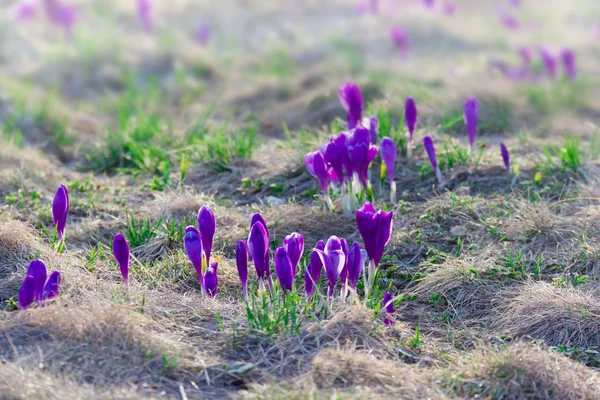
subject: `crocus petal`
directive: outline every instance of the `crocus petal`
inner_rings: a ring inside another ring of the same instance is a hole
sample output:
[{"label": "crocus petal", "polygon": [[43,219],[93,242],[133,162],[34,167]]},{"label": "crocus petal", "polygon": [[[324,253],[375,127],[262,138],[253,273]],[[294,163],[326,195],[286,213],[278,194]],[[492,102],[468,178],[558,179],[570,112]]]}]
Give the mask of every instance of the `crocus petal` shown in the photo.
[{"label": "crocus petal", "polygon": [[207,294],[211,297],[215,297],[217,293],[218,289],[218,284],[217,271],[218,263],[214,262],[210,267],[208,267],[204,275],[204,280],[206,287]]},{"label": "crocus petal", "polygon": [[504,143],[501,142],[500,145],[501,154],[505,168],[508,170],[506,171],[510,171],[510,155],[508,150]]},{"label": "crocus petal", "polygon": [[20,0],[8,10],[8,14],[13,18],[19,21],[24,21],[32,19],[36,16],[37,10],[37,5],[35,1],[29,0]]},{"label": "crocus petal", "polygon": [[476,98],[469,98],[465,103],[463,116],[468,135],[470,149],[474,144],[476,136],[477,131],[478,109],[478,104]]},{"label": "crocus petal", "polygon": [[[363,255],[360,248],[358,242],[354,242],[348,253],[348,285],[353,288],[356,289],[362,270],[364,264]],[[365,254],[366,257],[366,251]]]},{"label": "crocus petal", "polygon": [[61,275],[59,271],[53,271],[50,275],[44,287],[43,296],[44,300],[55,298],[58,294],[60,286],[61,279]]},{"label": "crocus petal", "polygon": [[52,209],[53,219],[53,223],[57,230],[57,234],[59,241],[63,238],[65,229],[69,206],[69,202],[68,191],[65,185],[61,184],[57,190],[53,202]]},{"label": "crocus petal", "polygon": [[248,248],[245,241],[239,241],[236,248],[236,264],[241,283],[244,287],[247,285],[248,275]]},{"label": "crocus petal", "polygon": [[[336,176],[339,180],[340,184],[343,184],[344,175],[343,174],[343,159],[342,150],[332,141],[326,145],[324,153],[326,163],[332,168]],[[331,175],[329,178],[331,179]]]},{"label": "crocus petal", "polygon": [[434,170],[438,170],[438,166],[435,148],[431,137],[430,136],[426,136],[423,140],[424,147],[428,155],[431,164]]},{"label": "crocus petal", "polygon": [[36,302],[40,303],[43,299],[44,286],[46,282],[47,276],[47,270],[46,266],[43,261],[39,260],[34,260],[30,262],[27,271],[27,276],[33,277],[34,281],[34,298]]},{"label": "crocus petal", "polygon": [[33,303],[35,295],[35,280],[33,276],[27,276],[24,280],[21,286],[18,297],[18,305],[19,309],[25,309],[29,307]]},{"label": "crocus petal", "polygon": [[[321,274],[323,267],[323,262],[321,256],[319,252],[322,252],[322,249],[315,247],[312,252],[310,258],[306,271],[305,276],[305,289],[307,297],[311,297],[315,294],[318,282],[319,282]],[[319,242],[323,244],[324,249],[324,242]]]},{"label": "crocus petal", "polygon": [[393,225],[393,211],[387,212],[380,210],[377,214],[379,218],[377,220],[378,226],[379,224],[376,240],[376,255],[374,259],[375,265],[378,266],[381,260],[386,246],[391,238],[392,229]]},{"label": "crocus petal", "polygon": [[195,34],[195,38],[197,43],[203,47],[207,46],[210,39],[211,33],[210,27],[206,24],[204,23],[200,23],[196,29]]},{"label": "crocus petal", "polygon": [[286,249],[283,247],[279,247],[275,252],[274,260],[275,264],[275,271],[281,287],[285,291],[292,291],[292,289],[294,278],[294,271]]},{"label": "crocus petal", "polygon": [[200,237],[202,242],[202,249],[206,258],[206,265],[210,265],[210,258],[213,242],[214,236],[216,229],[216,222],[214,214],[210,208],[203,206],[199,211],[197,219],[198,223],[198,229],[200,233]]},{"label": "crocus petal", "polygon": [[395,144],[392,139],[388,137],[384,137],[381,141],[380,147],[381,155],[382,159],[385,164],[386,168],[390,181],[394,181],[394,176],[395,164],[397,153]]},{"label": "crocus petal", "polygon": [[188,226],[185,231],[184,240],[184,247],[187,255],[190,261],[194,267],[198,275],[200,282],[201,286],[203,286],[202,256],[203,254],[202,244],[201,240],[200,233],[196,227],[192,226]]},{"label": "crocus petal", "polygon": [[150,0],[138,0],[137,2],[138,14],[144,28],[147,33],[152,33],[152,21],[151,17],[152,9],[152,4]]},{"label": "crocus petal", "polygon": [[551,78],[556,78],[557,74],[557,63],[556,58],[552,51],[548,48],[542,47],[540,50],[540,54],[545,67],[547,72]]},{"label": "crocus petal", "polygon": [[325,196],[328,196],[328,182],[329,176],[327,164],[325,162],[325,158],[321,152],[316,152],[313,159],[314,163],[313,165],[315,174],[314,175],[319,181],[321,185],[324,192]]},{"label": "crocus petal", "polygon": [[373,116],[369,117],[365,117],[362,122],[363,126],[368,129],[370,138],[370,143],[373,144],[377,144],[378,138],[379,126],[377,117]]},{"label": "crocus petal", "polygon": [[389,326],[393,326],[394,322],[391,318],[393,315],[394,311],[394,307],[392,295],[388,292],[387,291],[383,298],[382,305],[385,311],[384,322],[385,324]]},{"label": "crocus petal", "polygon": [[524,46],[523,46],[519,48],[518,52],[521,59],[522,63],[523,66],[529,68],[531,64],[531,58],[532,58],[530,49]]},{"label": "crocus petal", "polygon": [[348,270],[349,252],[349,248],[347,240],[344,238],[341,239],[342,250],[344,257],[345,258],[343,267],[339,275],[340,277],[340,282],[345,283],[347,279],[348,275]]},{"label": "crocus petal", "polygon": [[575,59],[575,54],[572,50],[568,49],[564,49],[561,53],[561,57],[564,69],[567,76],[572,81],[576,80],[577,76],[577,71]]},{"label": "crocus petal", "polygon": [[361,126],[359,126],[354,129],[350,138],[349,139],[349,146],[355,146],[359,144],[363,144],[367,146],[371,145],[371,135],[368,129]]},{"label": "crocus petal", "polygon": [[293,275],[296,276],[297,267],[302,256],[304,249],[304,239],[302,235],[298,233],[292,233],[285,238],[283,244],[286,250],[290,260],[293,270]]},{"label": "crocus petal", "polygon": [[117,233],[114,237],[113,242],[113,255],[115,259],[119,265],[121,273],[124,279],[124,282],[127,287],[128,283],[128,274],[130,258],[130,249],[127,241],[121,233]]},{"label": "crocus petal", "polygon": [[412,139],[417,121],[418,115],[417,111],[416,104],[413,98],[407,97],[405,104],[405,120],[407,128],[409,132],[409,137],[411,141]]},{"label": "crocus petal", "polygon": [[247,244],[248,244],[248,249],[254,263],[258,278],[263,279],[267,276],[268,270],[268,260],[267,256],[269,247],[269,238],[267,234],[266,229],[262,222],[257,221],[251,228]]},{"label": "crocus petal", "polygon": [[343,107],[347,111],[348,129],[354,129],[362,120],[362,112],[364,105],[362,94],[360,88],[354,82],[346,82],[339,90],[339,98]]}]

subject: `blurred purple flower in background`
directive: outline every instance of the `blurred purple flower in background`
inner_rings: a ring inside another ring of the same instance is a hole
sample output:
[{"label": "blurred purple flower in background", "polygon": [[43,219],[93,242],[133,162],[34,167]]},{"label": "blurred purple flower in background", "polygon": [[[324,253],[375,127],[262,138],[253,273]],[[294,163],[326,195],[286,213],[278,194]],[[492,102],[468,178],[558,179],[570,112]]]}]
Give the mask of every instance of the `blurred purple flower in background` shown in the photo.
[{"label": "blurred purple flower in background", "polygon": [[27,276],[22,283],[18,296],[18,309],[25,309],[29,307],[33,303],[35,295],[35,281],[33,276]]},{"label": "blurred purple flower in background", "polygon": [[198,230],[200,234],[200,238],[202,242],[202,248],[204,255],[204,262],[206,266],[210,265],[210,259],[214,237],[216,229],[216,220],[214,215],[211,209],[205,206],[204,206],[199,209],[197,220],[198,224]]},{"label": "blurred purple flower in background", "polygon": [[563,49],[561,53],[561,58],[564,70],[566,75],[571,81],[575,81],[577,79],[576,56],[574,52],[570,49]]},{"label": "blurred purple flower in background", "polygon": [[443,185],[443,178],[440,170],[438,164],[437,160],[436,151],[431,137],[426,135],[423,140],[423,144],[431,164],[434,170],[440,186]]},{"label": "blurred purple flower in background", "polygon": [[137,0],[137,10],[139,18],[146,33],[150,34],[153,32],[152,15],[152,0]]},{"label": "blurred purple flower in background", "polygon": [[398,27],[394,27],[390,29],[390,38],[395,47],[399,49],[403,57],[406,57],[408,52],[408,44],[406,32],[402,28]]},{"label": "blurred purple flower in background", "polygon": [[203,293],[206,293],[204,281],[203,254],[202,243],[199,230],[194,226],[189,226],[185,228],[184,243],[184,248],[189,259],[196,271],[198,276],[201,288]]},{"label": "blurred purple flower in background", "polygon": [[24,309],[28,307],[35,301],[40,307],[44,306],[45,301],[53,298],[57,296],[59,289],[61,276],[59,271],[53,271],[47,279],[47,268],[43,261],[39,260],[34,260],[29,263],[26,275],[19,292],[18,301],[19,309]]},{"label": "blurred purple flower in background", "polygon": [[369,130],[371,144],[377,144],[378,139],[379,127],[378,121],[377,117],[373,116],[369,117],[367,117],[363,118],[362,125]]},{"label": "blurred purple flower in background", "polygon": [[503,160],[503,162],[506,169],[506,170],[510,172],[510,155],[508,150],[506,146],[502,141],[500,144],[501,155]]},{"label": "blurred purple flower in background", "polygon": [[69,41],[72,39],[72,33],[77,17],[77,13],[75,7],[66,5],[59,2],[59,0],[44,0],[47,17],[53,23],[62,27],[64,31],[66,40]]},{"label": "blurred purple flower in background", "polygon": [[55,194],[52,206],[53,223],[56,228],[58,241],[62,240],[64,236],[69,207],[69,198],[68,191],[65,185],[61,184],[57,190],[56,194]]},{"label": "blurred purple flower in background", "polygon": [[407,97],[405,104],[405,121],[408,131],[409,135],[409,139],[407,147],[407,154],[409,158],[412,156],[413,138],[418,116],[415,100],[411,97]]},{"label": "blurred purple flower in background", "polygon": [[121,273],[123,277],[125,286],[128,286],[128,274],[130,259],[130,249],[127,241],[121,233],[117,233],[113,239],[113,255],[115,259],[119,265]]},{"label": "blurred purple flower in background", "polygon": [[265,289],[264,282],[269,276],[269,236],[263,221],[262,217],[256,219],[253,217],[254,222],[251,227],[247,244],[249,253],[254,263],[258,279],[261,296]]},{"label": "blurred purple flower in background", "polygon": [[204,276],[204,280],[206,287],[206,289],[208,296],[213,297],[217,296],[218,286],[218,280],[217,276],[218,262],[214,261],[212,265],[207,268]]},{"label": "blurred purple flower in background", "polygon": [[312,297],[316,293],[317,285],[320,279],[323,267],[323,262],[319,253],[319,251],[323,251],[325,248],[325,244],[323,241],[319,241],[311,253],[308,265],[307,264],[305,275],[305,289],[307,297]]},{"label": "blurred purple flower in background", "polygon": [[360,88],[354,82],[346,82],[338,91],[339,98],[343,107],[347,113],[348,129],[353,129],[362,122],[362,113],[364,106],[364,100]]},{"label": "blurred purple flower in background", "polygon": [[469,151],[471,152],[476,139],[478,116],[478,103],[476,98],[472,97],[467,100],[464,107],[463,117],[467,132],[468,136],[469,144]]},{"label": "blurred purple flower in background", "polygon": [[208,24],[204,23],[199,23],[195,31],[194,36],[195,39],[198,44],[204,47],[206,47],[209,43],[211,35],[211,30]]},{"label": "blurred purple flower in background", "polygon": [[550,49],[546,47],[542,47],[540,50],[540,55],[542,59],[544,65],[548,74],[552,79],[556,78],[557,74],[557,62],[555,54]]},{"label": "blurred purple flower in background", "polygon": [[435,4],[435,0],[423,0],[424,5],[428,8],[433,8]]},{"label": "blurred purple flower in background", "polygon": [[329,168],[321,151],[317,151],[306,154],[304,159],[306,167],[310,174],[317,178],[322,188],[324,197],[330,210],[333,210],[333,204],[330,198],[328,188],[328,184],[330,176],[330,171],[333,171],[332,176],[335,175],[335,171]]},{"label": "blurred purple flower in background", "polygon": [[302,235],[294,232],[286,237],[283,242],[283,246],[285,249],[290,260],[291,265],[293,270],[293,276],[296,277],[297,268],[304,251],[304,239]]}]

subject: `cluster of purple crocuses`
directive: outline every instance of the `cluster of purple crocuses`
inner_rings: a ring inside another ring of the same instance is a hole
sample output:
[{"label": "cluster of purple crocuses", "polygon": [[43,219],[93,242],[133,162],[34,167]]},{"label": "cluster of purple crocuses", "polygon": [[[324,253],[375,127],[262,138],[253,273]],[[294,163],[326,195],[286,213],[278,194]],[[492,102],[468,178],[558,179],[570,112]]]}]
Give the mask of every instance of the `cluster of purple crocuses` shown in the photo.
[{"label": "cluster of purple crocuses", "polygon": [[47,267],[42,260],[34,260],[30,262],[27,270],[26,277],[22,283],[18,297],[18,305],[19,309],[25,309],[29,307],[35,302],[38,306],[43,307],[47,301],[57,296],[60,287],[61,275],[59,271],[54,271],[47,277]]},{"label": "cluster of purple crocuses", "polygon": [[197,220],[197,227],[192,225],[186,227],[184,238],[184,246],[187,256],[197,272],[201,288],[203,294],[212,297],[216,296],[218,288],[218,282],[217,273],[219,260],[211,262],[210,258],[211,254],[214,237],[216,230],[216,220],[214,214],[210,208],[204,206],[199,209]]},{"label": "cluster of purple crocuses", "polygon": [[[324,269],[327,282],[327,295],[329,299],[333,298],[337,283],[341,282],[340,298],[344,301],[350,290],[356,291],[361,274],[365,275],[365,290],[367,294],[373,286],[377,269],[383,255],[384,249],[391,237],[393,212],[376,211],[370,203],[366,203],[356,214],[357,227],[363,240],[365,250],[361,249],[359,243],[355,241],[350,247],[346,239],[332,236],[325,242],[320,240],[311,251],[304,273],[305,291],[307,297],[315,296]],[[248,271],[249,257],[253,261],[257,276],[259,295],[262,296],[268,288],[269,293],[273,291],[274,285],[270,272],[270,241],[268,229],[264,219],[260,214],[255,214],[251,220],[249,236],[247,242],[241,240],[236,246],[236,263],[241,283],[244,300],[248,300]],[[292,291],[305,246],[303,235],[296,233],[292,233],[284,239],[282,246],[277,248],[274,253],[274,271],[283,293]],[[368,269],[363,269],[368,256],[370,260]]]},{"label": "cluster of purple crocuses", "polygon": [[[538,49],[539,56],[547,75],[552,79],[556,79],[559,74],[559,65],[561,65],[567,79],[571,81],[577,80],[578,74],[576,60],[576,54],[572,49],[564,48],[558,51],[545,46],[543,46]],[[532,63],[533,57],[531,48],[521,46],[518,50],[518,54],[521,61],[520,65],[511,66],[502,61],[495,61],[491,63],[491,67],[496,69],[509,79],[515,81],[539,81],[542,77],[536,74],[532,67]]]}]

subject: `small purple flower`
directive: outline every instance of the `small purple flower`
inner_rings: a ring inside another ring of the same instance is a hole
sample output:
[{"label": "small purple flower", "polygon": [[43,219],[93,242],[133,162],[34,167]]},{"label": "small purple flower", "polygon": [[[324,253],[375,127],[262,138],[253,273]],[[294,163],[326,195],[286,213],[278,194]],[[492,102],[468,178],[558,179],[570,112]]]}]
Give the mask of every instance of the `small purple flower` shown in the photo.
[{"label": "small purple flower", "polygon": [[328,191],[328,183],[330,174],[329,173],[327,164],[326,164],[324,155],[319,151],[306,154],[304,161],[307,169],[309,173],[318,179],[321,185],[323,192],[325,198],[331,209],[332,206]]},{"label": "small purple flower", "polygon": [[347,82],[338,90],[339,98],[343,106],[347,113],[348,129],[354,129],[362,120],[362,112],[364,105],[362,94],[360,88],[354,82]]},{"label": "small purple flower", "polygon": [[561,53],[561,57],[564,69],[567,76],[571,81],[575,81],[577,77],[576,58],[574,51],[567,49],[563,49]]},{"label": "small purple flower", "polygon": [[68,191],[65,185],[61,184],[57,190],[53,202],[52,209],[53,219],[53,223],[56,228],[58,240],[62,240],[64,236],[69,207],[69,198]]},{"label": "small purple flower", "polygon": [[378,153],[378,149],[377,146],[370,144],[370,134],[367,129],[359,126],[354,131],[349,141],[348,152],[349,157],[352,164],[352,168],[357,175],[360,182],[364,185],[368,185],[368,172],[369,166]]},{"label": "small purple flower", "polygon": [[556,78],[557,74],[557,61],[555,56],[552,51],[545,47],[540,48],[540,54],[545,67],[547,72],[552,79]]},{"label": "small purple flower", "polygon": [[510,172],[510,156],[509,152],[507,148],[503,142],[501,142],[500,145],[501,154],[505,168],[506,168],[506,170]]},{"label": "small purple flower", "polygon": [[20,0],[9,9],[9,15],[13,18],[17,20],[23,22],[35,18],[37,11],[38,6],[36,1],[28,0]]},{"label": "small purple flower", "polygon": [[43,296],[43,301],[48,300],[56,297],[59,291],[61,279],[61,275],[59,271],[53,271],[48,278],[44,287]]},{"label": "small purple flower", "polygon": [[24,280],[21,286],[18,297],[18,308],[22,310],[27,308],[33,303],[35,295],[35,280],[33,276],[27,276]]},{"label": "small purple flower", "polygon": [[203,264],[203,254],[202,243],[199,230],[194,226],[189,226],[185,228],[184,242],[184,246],[187,256],[194,267],[197,273],[202,290],[205,291]]},{"label": "small purple flower", "polygon": [[44,287],[46,282],[47,276],[47,270],[46,266],[43,261],[39,260],[34,260],[29,263],[26,275],[33,277],[34,281],[34,300],[41,306],[43,299]]},{"label": "small purple flower", "polygon": [[198,229],[200,233],[200,237],[202,242],[202,249],[204,253],[206,266],[210,265],[210,259],[214,236],[216,229],[216,222],[214,214],[210,208],[204,206],[200,208],[197,219],[198,225]]},{"label": "small purple flower", "polygon": [[340,282],[341,280],[343,286],[342,291],[343,295],[341,296],[345,297],[346,293],[345,292],[347,283],[348,269],[348,262],[349,248],[347,240],[345,238],[340,239],[342,247],[343,254],[344,252],[345,260],[344,265],[341,272],[340,273]]},{"label": "small purple flower", "polygon": [[412,145],[413,136],[417,121],[418,115],[415,100],[411,97],[407,97],[405,104],[405,120],[406,124],[409,134],[409,143]]},{"label": "small purple flower", "polygon": [[243,299],[247,302],[247,293],[248,271],[248,248],[245,241],[239,241],[236,248],[236,264],[241,283],[242,283],[243,295]]},{"label": "small purple flower", "polygon": [[151,34],[153,30],[152,21],[152,4],[151,0],[137,0],[137,9],[140,20],[146,33]]},{"label": "small purple flower", "polygon": [[256,213],[251,217],[250,228],[257,222],[261,222],[263,225],[265,229],[267,235],[267,239],[269,236],[269,232],[267,224],[263,216],[259,213]]},{"label": "small purple flower", "polygon": [[453,15],[455,12],[455,6],[454,2],[450,0],[446,0],[443,7],[444,8],[444,12],[448,15]]},{"label": "small purple flower", "polygon": [[121,233],[117,233],[114,237],[113,242],[113,255],[115,259],[119,265],[121,273],[124,279],[125,286],[128,286],[128,276],[130,257],[130,249],[126,239]]},{"label": "small purple flower", "polygon": [[342,185],[344,180],[343,167],[343,151],[345,151],[345,148],[340,148],[333,140],[325,146],[324,153],[324,158],[326,163],[328,167],[334,171],[339,181],[340,185]]},{"label": "small purple flower", "polygon": [[217,276],[218,262],[213,262],[211,266],[208,267],[206,271],[204,276],[204,280],[206,287],[207,294],[211,297],[215,297],[217,295],[218,287],[218,280]]},{"label": "small purple flower", "polygon": [[379,125],[377,117],[373,116],[369,117],[365,117],[362,122],[362,125],[369,130],[370,138],[370,143],[374,145],[377,144],[379,131]]},{"label": "small purple flower", "polygon": [[290,260],[293,271],[293,276],[296,276],[297,267],[303,254],[304,250],[304,239],[302,235],[294,232],[286,237],[283,242],[283,246],[285,249]]},{"label": "small purple flower", "polygon": [[436,175],[439,184],[442,185],[443,183],[443,178],[439,169],[437,159],[436,152],[431,136],[426,136],[423,140],[423,144],[433,169]]},{"label": "small purple flower", "polygon": [[406,32],[402,28],[398,27],[392,27],[390,31],[389,35],[392,42],[396,48],[398,48],[403,56],[406,56],[408,49],[408,44]]},{"label": "small purple flower", "polygon": [[281,288],[285,291],[292,291],[292,288],[294,280],[294,269],[292,268],[292,264],[288,255],[288,253],[284,247],[279,247],[275,252],[274,260],[275,264],[275,272],[279,281]]},{"label": "small purple flower", "polygon": [[344,268],[346,261],[345,255],[343,251],[341,240],[335,236],[331,236],[325,246],[324,250],[315,249],[321,258],[322,265],[325,269],[326,275],[329,282],[329,291],[328,289],[329,298],[333,296],[335,285]]},{"label": "small purple flower", "polygon": [[323,267],[323,263],[319,251],[323,251],[325,246],[324,242],[320,241],[312,252],[310,258],[309,262],[306,269],[305,278],[305,289],[307,297],[311,297],[315,294],[319,280],[320,280],[321,274]]},{"label": "small purple flower", "polygon": [[464,107],[464,111],[463,115],[469,141],[469,149],[471,152],[474,145],[477,131],[478,111],[478,103],[476,98],[472,97],[467,100]]},{"label": "small purple flower", "polygon": [[391,318],[393,317],[394,311],[394,304],[392,296],[389,292],[385,292],[387,293],[385,294],[382,302],[382,306],[385,311],[384,312],[384,324],[388,326],[393,326],[394,322]]},{"label": "small purple flower", "polygon": [[350,141],[348,134],[346,132],[342,132],[337,135],[331,138],[331,142],[335,144],[340,152],[341,153],[342,163],[346,171],[346,175],[348,180],[352,180],[353,170],[352,162],[348,153],[349,140]]},{"label": "small purple flower", "polygon": [[249,252],[255,266],[259,283],[259,284],[264,283],[264,279],[268,277],[267,272],[269,268],[268,258],[269,246],[269,237],[265,227],[262,222],[257,220],[251,227],[247,244]]},{"label": "small purple flower", "polygon": [[195,33],[194,37],[195,37],[197,43],[203,47],[206,47],[208,44],[210,39],[211,33],[210,27],[205,23],[200,23],[197,27]]},{"label": "small purple flower", "polygon": [[348,255],[348,285],[355,290],[357,286],[361,274],[367,257],[366,251],[360,249],[358,242],[354,242],[349,250]]},{"label": "small purple flower", "polygon": [[394,181],[394,176],[395,164],[397,153],[395,144],[392,139],[388,137],[384,137],[381,142],[380,147],[381,156],[385,164],[387,173],[391,183]]},{"label": "small purple flower", "polygon": [[387,212],[382,210],[376,211],[371,202],[366,202],[361,209],[357,210],[356,215],[357,226],[363,241],[364,246],[370,259],[374,262],[377,268],[383,255],[384,250],[391,237],[393,222],[393,211]]},{"label": "small purple flower", "polygon": [[70,41],[72,37],[72,29],[75,24],[77,16],[76,10],[74,7],[65,5],[59,2],[59,0],[45,0],[45,5],[47,16],[52,23],[62,26],[65,33],[66,40]]}]

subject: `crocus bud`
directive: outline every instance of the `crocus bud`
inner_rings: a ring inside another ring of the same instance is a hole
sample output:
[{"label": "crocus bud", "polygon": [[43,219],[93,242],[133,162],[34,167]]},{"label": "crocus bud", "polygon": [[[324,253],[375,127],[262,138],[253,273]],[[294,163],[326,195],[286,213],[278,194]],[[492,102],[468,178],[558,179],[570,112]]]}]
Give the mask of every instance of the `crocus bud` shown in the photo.
[{"label": "crocus bud", "polygon": [[397,153],[395,144],[392,139],[388,137],[384,137],[381,142],[380,147],[381,156],[386,166],[387,173],[391,183],[394,181],[394,176],[395,164]]},{"label": "crocus bud", "polygon": [[366,251],[360,249],[358,242],[354,242],[349,250],[348,257],[348,285],[355,290],[361,275],[367,255]]},{"label": "crocus bud", "polygon": [[52,207],[53,221],[55,228],[56,226],[58,240],[62,240],[64,236],[65,229],[69,206],[69,200],[68,191],[65,185],[61,184],[58,189],[56,193],[54,198]]},{"label": "crocus bud", "polygon": [[260,213],[256,213],[251,217],[250,228],[257,222],[261,222],[263,225],[267,234],[267,237],[269,237],[269,233],[267,224],[265,220]]},{"label": "crocus bud", "polygon": [[328,191],[328,186],[329,176],[328,167],[325,161],[324,155],[319,151],[306,154],[304,161],[307,169],[309,173],[318,179],[320,183],[326,200],[331,210],[333,206],[331,202]]},{"label": "crocus bud", "polygon": [[248,248],[245,241],[239,241],[236,248],[236,264],[241,283],[242,283],[243,294],[243,298],[247,301],[247,292],[248,270]]},{"label": "crocus bud", "polygon": [[388,291],[384,296],[382,304],[384,311],[384,324],[388,326],[393,326],[394,324],[393,320],[391,318],[393,317],[394,311],[394,305],[392,296]]},{"label": "crocus bud", "polygon": [[439,184],[442,185],[443,183],[443,178],[440,170],[438,166],[436,153],[434,145],[431,136],[426,136],[423,140],[424,147],[428,155],[431,164],[435,172]]},{"label": "crocus bud", "polygon": [[275,271],[281,287],[285,291],[292,291],[292,288],[294,280],[294,271],[286,249],[283,247],[279,247],[275,252],[274,260],[275,262]]},{"label": "crocus bud", "polygon": [[354,82],[346,82],[339,90],[338,94],[343,107],[347,113],[348,129],[354,129],[362,120],[362,112],[364,105],[362,94],[360,88]]},{"label": "crocus bud", "polygon": [[151,34],[153,30],[152,27],[152,5],[151,0],[138,0],[137,5],[138,15],[146,33]]},{"label": "crocus bud", "polygon": [[210,258],[213,242],[214,236],[216,229],[216,222],[214,214],[210,208],[203,206],[199,211],[197,221],[198,219],[198,229],[200,233],[200,237],[202,242],[202,249],[204,253],[205,257],[205,262],[207,266],[210,265]]},{"label": "crocus bud", "polygon": [[204,291],[205,285],[204,286],[203,260],[203,252],[201,239],[199,230],[193,226],[189,226],[185,228],[184,243],[184,248],[189,259],[197,273],[201,287]]},{"label": "crocus bud", "polygon": [[409,134],[409,143],[412,145],[413,136],[417,121],[418,115],[417,111],[416,104],[413,98],[407,97],[405,104],[405,120],[406,124]]},{"label": "crocus bud", "polygon": [[557,63],[556,58],[552,51],[545,47],[540,48],[540,54],[545,67],[547,72],[552,79],[556,78],[557,74]]},{"label": "crocus bud", "polygon": [[262,222],[258,221],[252,225],[247,243],[250,256],[251,256],[256,270],[259,282],[260,284],[267,276],[267,271],[269,267],[267,258],[269,247],[269,238],[267,234],[266,229]]},{"label": "crocus bud", "polygon": [[569,49],[564,49],[561,53],[561,57],[565,73],[570,80],[572,81],[576,80],[577,76],[577,71],[575,59],[575,52]]},{"label": "crocus bud", "polygon": [[357,210],[356,215],[356,220],[357,226],[363,240],[364,245],[369,257],[377,267],[383,255],[385,247],[389,241],[391,237],[393,222],[393,211],[387,212],[382,210],[376,211],[371,202],[366,202],[361,209]]},{"label": "crocus bud", "polygon": [[59,271],[53,271],[48,278],[44,287],[43,294],[43,299],[48,300],[56,297],[59,291],[61,279],[61,275]]},{"label": "crocus bud", "polygon": [[475,140],[477,131],[478,109],[478,104],[476,98],[469,98],[465,103],[463,116],[465,125],[467,130],[469,142],[469,150],[471,151],[473,147]]},{"label": "crocus bud", "polygon": [[208,267],[206,271],[204,276],[204,280],[206,287],[207,294],[211,297],[215,297],[217,295],[218,287],[218,280],[217,276],[218,262],[213,262],[211,266]]},{"label": "crocus bud", "polygon": [[36,16],[37,10],[37,5],[35,0],[20,0],[9,9],[8,14],[13,18],[21,22],[26,21],[32,19]]},{"label": "crocus bud", "polygon": [[331,142],[335,144],[340,152],[342,156],[342,163],[346,171],[346,175],[349,181],[352,179],[353,171],[353,167],[348,152],[349,141],[349,137],[346,132],[342,132],[337,135],[331,138]]},{"label": "crocus bud", "polygon": [[208,45],[210,39],[211,33],[210,27],[206,24],[204,23],[200,23],[197,27],[195,33],[195,37],[196,41],[200,46],[205,47]]},{"label": "crocus bud", "polygon": [[19,309],[25,309],[29,307],[33,303],[35,295],[35,280],[33,276],[27,276],[23,282],[20,289],[18,297],[18,305]]},{"label": "crocus bud", "polygon": [[334,142],[332,137],[332,142],[328,143],[325,147],[324,152],[324,158],[328,167],[334,170],[340,185],[342,185],[344,180],[343,167],[343,156],[342,151],[345,151],[345,149],[341,148]]},{"label": "crocus bud", "polygon": [[47,15],[51,22],[62,27],[65,33],[66,40],[70,41],[72,36],[72,30],[77,18],[77,13],[74,7],[62,4],[57,0],[44,0]]},{"label": "crocus bud", "polygon": [[286,237],[284,240],[283,245],[286,250],[288,256],[290,260],[293,271],[293,276],[296,276],[297,267],[301,258],[303,254],[304,248],[304,239],[302,235],[294,232]]},{"label": "crocus bud", "polygon": [[503,161],[505,167],[508,172],[510,172],[510,156],[509,152],[507,148],[503,142],[501,142],[500,145],[501,154]]},{"label": "crocus bud", "polygon": [[397,27],[393,27],[390,31],[390,38],[395,47],[400,50],[401,54],[406,57],[408,50],[408,45],[406,32],[401,28]]},{"label": "crocus bud", "polygon": [[39,260],[32,260],[29,265],[27,272],[27,276],[33,277],[34,281],[34,299],[40,306],[43,300],[44,286],[46,282],[47,274],[47,270],[46,266],[43,261]]},{"label": "crocus bud", "polygon": [[312,252],[306,269],[305,278],[305,289],[307,297],[311,297],[315,294],[317,287],[321,274],[323,267],[323,263],[320,255],[318,251],[322,251],[324,247],[324,242],[321,241],[323,247],[319,248],[315,247]]},{"label": "crocus bud", "polygon": [[316,249],[315,250],[321,257],[321,261],[325,269],[326,275],[329,282],[329,289],[328,291],[329,297],[332,297],[337,280],[343,269],[346,261],[344,252],[343,252],[341,240],[335,236],[330,237],[325,246],[325,250],[323,251]]},{"label": "crocus bud", "polygon": [[119,265],[121,273],[123,277],[125,285],[128,286],[128,274],[130,258],[130,249],[126,239],[121,233],[117,233],[114,237],[113,242],[113,255],[115,259]]}]

